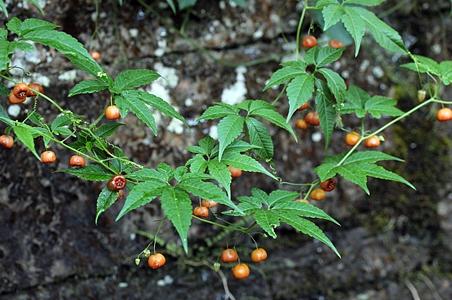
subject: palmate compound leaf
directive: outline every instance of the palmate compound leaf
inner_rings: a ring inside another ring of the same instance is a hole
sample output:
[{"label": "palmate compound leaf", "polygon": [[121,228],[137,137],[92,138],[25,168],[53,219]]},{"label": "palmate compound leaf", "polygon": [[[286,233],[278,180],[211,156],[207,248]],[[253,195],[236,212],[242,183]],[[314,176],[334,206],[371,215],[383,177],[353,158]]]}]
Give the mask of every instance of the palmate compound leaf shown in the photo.
[{"label": "palmate compound leaf", "polygon": [[299,61],[295,61],[291,64],[284,66],[273,73],[271,77],[268,81],[265,86],[264,91],[272,87],[278,86],[291,80],[297,76],[301,75],[306,74],[305,70],[306,66],[303,62]]},{"label": "palmate compound leaf", "polygon": [[367,185],[367,178],[372,177],[387,180],[396,181],[405,184],[414,189],[416,188],[401,176],[397,174],[387,170],[380,166],[376,165],[376,162],[387,160],[392,160],[401,161],[400,159],[378,151],[361,151],[351,155],[340,165],[337,164],[344,158],[345,153],[330,157],[327,157],[323,163],[315,169],[316,172],[319,176],[321,181],[324,181],[337,175],[338,174],[348,180],[358,185],[368,194],[370,194]]},{"label": "palmate compound leaf", "polygon": [[192,205],[188,193],[178,188],[169,187],[164,189],[160,198],[161,202],[162,208],[166,217],[170,220],[178,233],[182,242],[182,245],[186,253],[188,252],[188,233],[192,218]]},{"label": "palmate compound leaf", "polygon": [[[286,223],[295,229],[324,243],[328,246],[339,256],[340,256],[333,244],[325,234],[313,223],[305,218],[318,218],[327,220],[335,223],[339,225],[336,221],[323,211],[315,206],[308,204],[293,201],[298,197],[298,193],[281,190],[272,191],[269,195],[260,189],[254,188],[251,196],[243,196],[238,198],[240,202],[239,206],[245,214],[253,217],[258,225],[271,237],[276,238],[276,233],[274,229],[282,223]],[[236,215],[232,210],[224,213],[229,214]]]}]

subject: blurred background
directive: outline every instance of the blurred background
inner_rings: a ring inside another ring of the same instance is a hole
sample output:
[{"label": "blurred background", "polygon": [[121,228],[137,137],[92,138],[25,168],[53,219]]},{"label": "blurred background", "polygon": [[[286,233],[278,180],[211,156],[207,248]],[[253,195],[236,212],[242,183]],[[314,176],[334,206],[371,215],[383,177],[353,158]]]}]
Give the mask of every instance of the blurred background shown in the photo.
[{"label": "blurred background", "polygon": [[[344,258],[339,259],[325,246],[287,228],[279,229],[279,240],[259,238],[258,243],[269,251],[269,261],[253,268],[252,276],[246,281],[237,282],[225,271],[229,289],[236,299],[421,299],[444,300],[452,298],[452,126],[434,121],[434,107],[427,107],[386,131],[382,150],[405,159],[406,163],[389,163],[387,167],[400,173],[417,187],[416,191],[398,183],[370,180],[370,198],[354,185],[341,181],[337,189],[318,205],[339,221],[343,226],[317,222],[332,240]],[[218,101],[237,103],[247,98],[273,100],[280,90],[262,91],[265,82],[282,61],[290,59],[295,46],[295,32],[301,8],[297,1],[249,0],[242,2],[198,0],[196,4],[174,14],[166,1],[82,1],[40,1],[45,14],[21,1],[6,1],[10,16],[43,18],[58,24],[62,30],[74,36],[90,50],[100,52],[100,62],[108,72],[115,74],[126,68],[140,67],[154,69],[164,77],[145,88],[173,104],[189,121],[189,127],[162,117],[157,137],[130,115],[111,141],[123,147],[129,158],[154,168],[161,160],[178,167],[190,157],[185,149],[205,134],[216,135],[215,123],[196,123],[196,119],[208,105]],[[220,250],[229,243],[247,251],[254,246],[249,238],[234,234],[209,246],[210,238],[220,234],[209,226],[194,221],[190,234],[191,256],[168,257],[169,264],[157,271],[152,271],[142,264],[136,268],[134,258],[149,242],[142,232],[154,233],[162,215],[157,202],[140,209],[115,223],[114,219],[122,205],[118,203],[102,216],[98,225],[94,224],[97,196],[103,185],[79,180],[56,170],[67,166],[68,153],[58,148],[59,163],[51,167],[42,165],[21,146],[11,151],[0,151],[0,299],[226,299],[224,285],[215,272],[196,263],[197,259],[217,259]],[[333,37],[348,44],[343,57],[332,66],[348,81],[375,94],[395,97],[400,109],[407,110],[416,104],[416,91],[421,87],[418,75],[397,67],[407,59],[392,55],[376,45],[370,36],[365,36],[359,56],[355,60],[349,38],[342,28],[335,28],[322,36],[317,24],[318,16],[309,14],[302,32],[307,32],[311,20],[313,33],[325,44]],[[389,0],[374,10],[379,16],[399,31],[412,53],[429,56],[439,61],[451,58],[452,2],[447,0],[425,1]],[[64,107],[94,120],[108,103],[108,95],[100,94],[67,98],[67,92],[74,84],[89,76],[72,68],[69,62],[52,50],[38,46],[33,53],[15,53],[13,64],[31,72],[28,79],[44,84],[47,93]],[[275,146],[275,167],[284,181],[305,182],[314,179],[312,169],[320,163],[325,154],[322,137],[317,128],[297,132],[300,138],[298,145],[283,131],[272,127]],[[253,186],[269,191],[282,187],[263,175],[246,174],[233,183],[233,195],[248,195]],[[8,107],[6,97],[0,101],[12,118],[22,119],[28,107]],[[332,148],[326,153],[338,153],[345,150],[342,131],[334,134]],[[178,241],[170,225],[166,221],[159,237],[174,243]],[[39,111],[51,120],[57,115],[46,103],[40,103]],[[358,119],[344,119],[347,128],[358,126]],[[284,98],[277,107],[284,115],[288,108]],[[451,89],[442,91],[443,99],[452,99]],[[158,249],[165,252],[165,245],[157,245]],[[5,23],[5,15],[0,16],[0,24]],[[377,127],[383,120],[368,125]]]}]

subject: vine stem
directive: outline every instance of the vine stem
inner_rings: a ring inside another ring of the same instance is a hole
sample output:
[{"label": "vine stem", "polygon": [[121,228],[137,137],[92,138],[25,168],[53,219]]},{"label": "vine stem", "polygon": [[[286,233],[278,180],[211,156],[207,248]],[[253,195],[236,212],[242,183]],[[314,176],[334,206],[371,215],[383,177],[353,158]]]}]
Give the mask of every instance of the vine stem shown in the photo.
[{"label": "vine stem", "polygon": [[346,154],[336,165],[336,167],[341,166],[346,160],[356,149],[362,142],[364,140],[371,136],[376,135],[380,133],[392,125],[405,118],[426,105],[434,102],[443,101],[439,103],[447,102],[448,101],[436,100],[433,98],[431,98],[414,107],[410,110],[399,116],[378,129],[371,133],[366,136],[362,136],[359,140]]},{"label": "vine stem", "polygon": [[[206,223],[222,228],[230,231],[237,230],[243,233],[248,234],[247,229],[240,226],[241,227],[229,226],[225,225],[212,221],[198,217],[194,215],[192,215],[193,218]],[[231,227],[235,227],[236,228],[231,228]]]},{"label": "vine stem", "polygon": [[308,2],[309,1],[305,0],[303,2],[303,9],[298,23],[296,37],[296,58],[298,59],[299,54],[300,50],[300,42],[301,32],[302,26],[306,12],[308,8]]}]

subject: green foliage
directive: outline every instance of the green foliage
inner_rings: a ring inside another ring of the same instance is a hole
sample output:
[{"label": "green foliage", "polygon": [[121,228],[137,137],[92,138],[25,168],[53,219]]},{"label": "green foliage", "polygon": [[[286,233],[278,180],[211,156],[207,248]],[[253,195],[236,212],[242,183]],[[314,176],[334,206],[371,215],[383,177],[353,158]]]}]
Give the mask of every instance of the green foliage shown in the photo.
[{"label": "green foliage", "polygon": [[408,63],[401,66],[408,69],[419,73],[423,73],[435,76],[439,78],[443,83],[445,85],[449,85],[452,81],[452,60],[443,61],[439,63],[432,59],[424,56],[418,55],[414,55],[414,63]]},{"label": "green foliage", "polygon": [[[294,201],[298,197],[298,193],[281,190],[276,190],[268,194],[258,188],[253,188],[251,196],[242,196],[238,198],[240,202],[238,206],[247,216],[253,217],[258,225],[271,237],[276,238],[277,236],[274,229],[284,223],[288,224],[296,230],[316,239],[324,243],[329,247],[340,257],[340,256],[333,244],[320,228],[305,218],[317,218],[327,220],[339,224],[322,210],[312,205]],[[230,211],[225,213],[235,215],[235,211]]]}]

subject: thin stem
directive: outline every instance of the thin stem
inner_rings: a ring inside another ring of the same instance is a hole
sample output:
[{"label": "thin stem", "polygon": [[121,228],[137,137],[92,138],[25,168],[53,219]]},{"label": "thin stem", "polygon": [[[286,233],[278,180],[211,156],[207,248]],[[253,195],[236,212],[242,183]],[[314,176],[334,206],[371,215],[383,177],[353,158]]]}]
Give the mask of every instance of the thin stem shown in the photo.
[{"label": "thin stem", "polygon": [[216,226],[222,228],[226,230],[231,231],[237,230],[246,234],[248,234],[246,230],[247,229],[240,226],[233,226],[235,225],[228,226],[212,221],[198,217],[194,215],[192,217],[200,221]]},{"label": "thin stem", "polygon": [[303,4],[303,8],[298,24],[297,28],[296,41],[296,50],[295,55],[296,53],[296,58],[298,58],[300,50],[300,42],[301,32],[302,26],[307,9],[308,9],[307,0],[304,0]]}]

